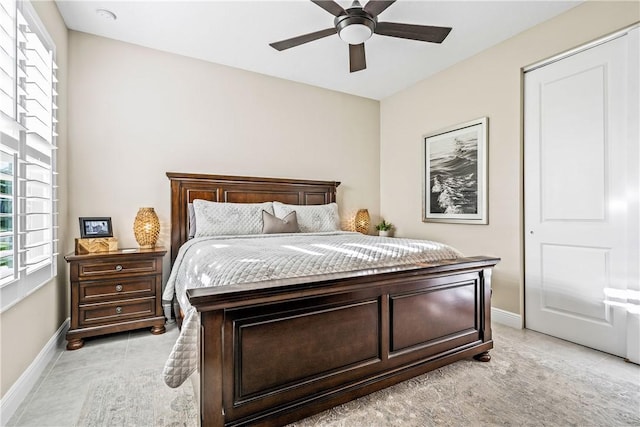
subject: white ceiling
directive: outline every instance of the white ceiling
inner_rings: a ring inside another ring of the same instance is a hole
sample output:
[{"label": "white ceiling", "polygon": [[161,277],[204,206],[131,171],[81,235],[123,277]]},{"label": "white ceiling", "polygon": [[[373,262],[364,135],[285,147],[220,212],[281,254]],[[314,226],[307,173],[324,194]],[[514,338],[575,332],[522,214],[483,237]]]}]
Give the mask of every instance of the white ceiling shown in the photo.
[{"label": "white ceiling", "polygon": [[[419,1],[399,0],[378,16],[380,21],[454,27],[447,38],[441,45],[375,35],[365,43],[367,70],[349,74],[348,59],[348,45],[334,35],[280,52],[270,47],[268,43],[332,27],[334,16],[309,1],[166,1],[56,0],[58,7],[68,28],[156,49],[374,99],[382,99],[524,30],[578,5],[580,1],[480,1]],[[109,9],[118,17],[109,21],[95,12],[99,8]],[[350,1],[338,0],[339,5],[348,8]]]}]

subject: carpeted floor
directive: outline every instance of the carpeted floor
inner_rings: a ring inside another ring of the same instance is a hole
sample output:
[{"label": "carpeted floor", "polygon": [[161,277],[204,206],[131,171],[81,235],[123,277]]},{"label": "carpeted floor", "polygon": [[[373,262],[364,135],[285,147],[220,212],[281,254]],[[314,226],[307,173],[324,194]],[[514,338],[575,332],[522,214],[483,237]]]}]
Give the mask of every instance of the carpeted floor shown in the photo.
[{"label": "carpeted floor", "polygon": [[461,361],[298,422],[291,425],[298,427],[325,426],[404,426],[640,426],[640,367],[637,375],[628,377],[628,381],[611,378],[600,372],[585,373],[583,367],[575,367],[572,363],[544,357],[544,351],[532,352],[528,347],[520,348],[502,343],[493,353],[490,363],[481,363],[471,360]]},{"label": "carpeted floor", "polygon": [[105,380],[97,380],[90,384],[89,389],[76,425],[80,427],[117,426],[154,426],[158,427],[191,426],[198,426],[198,421],[194,399],[191,387],[183,387],[176,389],[171,389],[163,383],[160,372],[151,369],[125,375],[118,375]]},{"label": "carpeted floor", "polygon": [[[333,426],[356,427],[401,426],[640,426],[640,367],[624,362],[618,358],[530,331],[522,331],[494,325],[494,338],[496,345],[489,363],[464,360],[295,423],[290,427]],[[81,426],[193,426],[198,424],[191,386],[173,390],[163,385],[157,370],[143,370],[133,374],[117,376],[91,384],[76,425]]]}]

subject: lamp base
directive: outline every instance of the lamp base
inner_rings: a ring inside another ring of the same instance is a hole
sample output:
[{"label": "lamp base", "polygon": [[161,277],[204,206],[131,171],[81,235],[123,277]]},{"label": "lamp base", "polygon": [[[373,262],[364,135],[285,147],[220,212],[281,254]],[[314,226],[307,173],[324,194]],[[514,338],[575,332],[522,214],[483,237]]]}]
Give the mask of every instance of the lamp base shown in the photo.
[{"label": "lamp base", "polygon": [[147,245],[139,245],[139,248],[142,249],[150,249],[155,248],[155,244],[149,244]]}]

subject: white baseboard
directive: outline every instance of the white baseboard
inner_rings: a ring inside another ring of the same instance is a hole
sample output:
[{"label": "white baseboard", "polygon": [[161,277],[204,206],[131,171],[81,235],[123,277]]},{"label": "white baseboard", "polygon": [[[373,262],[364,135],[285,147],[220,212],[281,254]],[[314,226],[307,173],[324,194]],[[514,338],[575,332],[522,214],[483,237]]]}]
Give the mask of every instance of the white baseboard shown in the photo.
[{"label": "white baseboard", "polygon": [[29,393],[45,370],[50,361],[55,357],[57,350],[63,346],[66,334],[71,320],[67,318],[56,332],[50,339],[33,361],[3,397],[0,402],[0,425],[5,426]]},{"label": "white baseboard", "polygon": [[496,308],[492,307],[491,310],[491,314],[492,322],[498,323],[504,325],[517,329],[523,329],[522,316],[511,312]]}]

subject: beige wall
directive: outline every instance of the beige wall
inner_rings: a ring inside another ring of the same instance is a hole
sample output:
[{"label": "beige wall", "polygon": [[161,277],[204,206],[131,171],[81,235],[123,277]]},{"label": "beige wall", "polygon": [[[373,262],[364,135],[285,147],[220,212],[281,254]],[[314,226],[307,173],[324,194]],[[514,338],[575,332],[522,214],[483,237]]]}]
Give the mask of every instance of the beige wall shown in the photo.
[{"label": "beige wall", "polygon": [[[522,313],[523,288],[522,245],[522,119],[521,68],[585,43],[638,21],[640,17],[640,2],[587,2],[553,19],[535,27],[382,101],[381,106],[381,212],[385,218],[397,225],[397,235],[432,239],[450,243],[468,255],[497,255],[503,259],[495,270],[493,306],[515,313]],[[422,135],[452,125],[484,116],[489,116],[489,225],[458,225],[421,222],[422,157]]]},{"label": "beige wall", "polygon": [[70,71],[69,146],[69,218],[72,223],[82,216],[110,216],[121,247],[136,247],[132,226],[138,207],[154,206],[161,221],[161,244],[169,246],[170,194],[166,171],[333,180],[342,181],[338,194],[338,201],[345,215],[360,207],[369,208],[374,215],[379,209],[379,102],[180,56],[74,31],[69,31]]},{"label": "beige wall", "polygon": [[[59,256],[58,277],[0,315],[0,395],[3,396],[32,362],[68,316],[68,301],[66,273],[64,259]],[[58,79],[58,116],[59,120],[58,131],[58,165],[60,174],[58,178],[60,202],[59,229],[58,237],[61,241],[61,249],[67,245],[67,229],[66,184],[67,180],[66,169],[67,141],[67,39],[68,31],[53,1],[37,1],[32,3],[56,46],[56,60],[59,67],[57,75]]]}]

